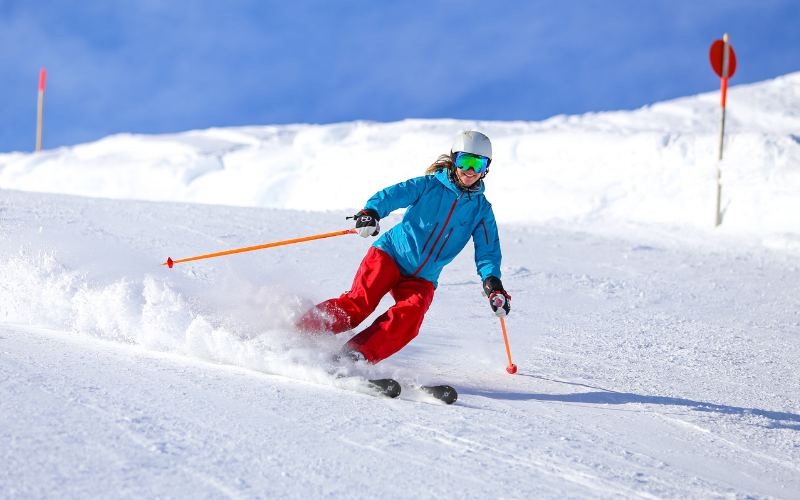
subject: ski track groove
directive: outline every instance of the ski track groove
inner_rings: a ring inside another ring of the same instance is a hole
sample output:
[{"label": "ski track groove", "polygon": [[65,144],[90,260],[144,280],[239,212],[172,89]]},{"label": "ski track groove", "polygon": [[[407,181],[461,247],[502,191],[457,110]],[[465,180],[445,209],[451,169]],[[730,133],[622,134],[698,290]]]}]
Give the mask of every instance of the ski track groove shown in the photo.
[{"label": "ski track groove", "polygon": [[514,454],[504,449],[453,435],[441,430],[423,426],[418,424],[408,424],[412,427],[420,428],[436,436],[439,441],[454,447],[454,442],[462,442],[467,447],[462,449],[475,453],[486,454],[490,452],[490,459],[505,463],[511,466],[520,466],[544,474],[559,478],[587,488],[591,491],[602,491],[614,494],[628,494],[640,498],[655,499],[659,498],[648,493],[634,490],[613,484],[594,475],[557,466],[552,462],[547,463],[530,458],[522,459],[512,459],[507,457]]},{"label": "ski track groove", "polygon": [[[793,470],[800,473],[800,466],[791,462],[784,461],[767,454],[754,450],[733,442],[698,425],[684,420],[671,418],[659,413],[654,413],[658,416],[667,421],[693,430],[711,439],[724,443],[731,448],[737,451],[744,452],[748,455],[756,456],[762,459]],[[751,462],[755,465],[762,465],[755,462]]]}]

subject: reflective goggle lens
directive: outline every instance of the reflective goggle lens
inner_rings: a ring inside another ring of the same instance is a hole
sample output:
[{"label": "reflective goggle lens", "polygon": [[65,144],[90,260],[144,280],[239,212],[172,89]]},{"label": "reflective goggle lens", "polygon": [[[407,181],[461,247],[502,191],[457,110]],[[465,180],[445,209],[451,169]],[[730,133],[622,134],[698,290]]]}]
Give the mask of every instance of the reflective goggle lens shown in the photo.
[{"label": "reflective goggle lens", "polygon": [[459,168],[466,171],[471,168],[473,169],[475,173],[483,173],[487,168],[490,160],[486,157],[463,152],[457,152],[454,163]]}]

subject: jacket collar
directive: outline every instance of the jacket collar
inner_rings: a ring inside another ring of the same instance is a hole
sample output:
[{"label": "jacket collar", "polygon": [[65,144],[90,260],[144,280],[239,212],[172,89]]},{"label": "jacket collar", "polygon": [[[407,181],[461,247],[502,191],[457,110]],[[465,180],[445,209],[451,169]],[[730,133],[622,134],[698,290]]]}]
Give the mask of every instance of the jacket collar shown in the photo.
[{"label": "jacket collar", "polygon": [[447,169],[443,169],[435,172],[434,176],[446,187],[457,194],[465,193],[474,194],[478,195],[484,193],[485,188],[482,178],[478,182],[479,185],[477,189],[472,188],[468,191],[460,189],[457,185],[452,182],[449,178]]}]

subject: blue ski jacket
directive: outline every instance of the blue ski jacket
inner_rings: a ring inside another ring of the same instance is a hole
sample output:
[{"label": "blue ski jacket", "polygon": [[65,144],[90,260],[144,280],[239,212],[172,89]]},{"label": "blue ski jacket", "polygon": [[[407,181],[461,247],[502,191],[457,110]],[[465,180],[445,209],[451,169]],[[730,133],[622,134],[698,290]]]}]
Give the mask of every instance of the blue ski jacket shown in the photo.
[{"label": "blue ski jacket", "polygon": [[477,191],[468,193],[461,191],[448,177],[447,170],[443,169],[434,174],[415,178],[389,187],[377,193],[369,199],[365,207],[376,211],[381,219],[398,208],[408,207],[401,222],[382,235],[373,245],[389,254],[396,263],[403,276],[422,278],[438,286],[438,278],[444,266],[452,261],[472,238],[475,250],[475,259],[478,275],[484,280],[491,275],[500,278],[501,252],[496,224],[491,205],[485,198],[483,181]]}]

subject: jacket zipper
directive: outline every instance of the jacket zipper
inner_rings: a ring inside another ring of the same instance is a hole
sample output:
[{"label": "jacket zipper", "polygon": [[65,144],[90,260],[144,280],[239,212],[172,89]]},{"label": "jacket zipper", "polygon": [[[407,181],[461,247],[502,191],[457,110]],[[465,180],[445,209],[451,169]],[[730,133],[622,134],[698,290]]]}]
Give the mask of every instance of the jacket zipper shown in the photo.
[{"label": "jacket zipper", "polygon": [[486,238],[486,242],[488,246],[489,243],[488,236],[488,231],[486,229],[485,225],[483,221],[481,221],[481,225],[483,226]]},{"label": "jacket zipper", "polygon": [[[426,247],[436,230],[438,226],[438,222],[437,222],[434,227],[428,239],[423,247],[423,248],[420,253],[424,253]],[[487,239],[488,241],[488,236]]]},{"label": "jacket zipper", "polygon": [[427,262],[440,238],[446,228],[450,218],[454,210],[459,199],[464,196],[462,191],[461,195],[456,198],[440,233],[434,243],[428,255],[425,260],[419,268],[413,273],[408,277],[414,277],[424,266]]},{"label": "jacket zipper", "polygon": [[440,249],[434,262],[438,261],[438,259],[443,249],[446,245],[449,238],[453,231],[453,228],[451,228],[448,234],[448,235],[443,243],[442,247],[440,247]]}]

